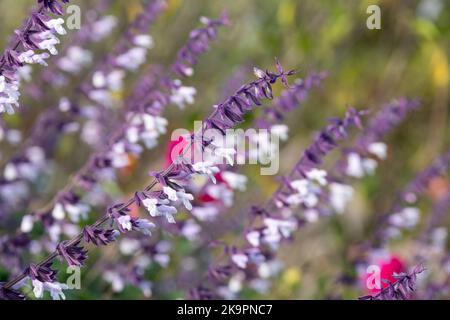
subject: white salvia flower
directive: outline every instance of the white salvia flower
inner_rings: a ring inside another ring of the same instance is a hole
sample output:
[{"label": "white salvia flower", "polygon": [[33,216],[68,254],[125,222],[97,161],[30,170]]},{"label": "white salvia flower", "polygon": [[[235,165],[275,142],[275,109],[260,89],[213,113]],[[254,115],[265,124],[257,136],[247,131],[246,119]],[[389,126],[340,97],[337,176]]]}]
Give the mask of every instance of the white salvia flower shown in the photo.
[{"label": "white salvia flower", "polygon": [[304,215],[305,220],[309,223],[313,223],[318,221],[319,217],[319,213],[317,210],[311,209],[307,209],[309,210],[305,210]]},{"label": "white salvia flower", "polygon": [[297,180],[290,182],[290,186],[297,191],[300,196],[305,196],[309,193],[309,189],[310,183],[308,180],[304,179],[299,179],[301,180]]},{"label": "white salvia flower", "polygon": [[98,71],[96,72],[95,72],[92,79],[92,83],[94,87],[98,88],[102,88],[106,86],[106,77],[103,72],[99,71]]},{"label": "white salvia flower", "polygon": [[184,237],[191,241],[196,241],[201,231],[201,228],[195,221],[191,220],[187,220],[183,226],[181,232]]},{"label": "white salvia flower", "polygon": [[412,207],[407,207],[403,209],[402,213],[404,217],[406,227],[411,228],[415,226],[416,226],[419,221],[420,217],[420,211],[418,208]]},{"label": "white salvia flower", "polygon": [[327,183],[327,178],[326,180],[327,175],[327,172],[323,170],[315,169],[315,168],[306,173],[307,178],[320,184],[320,185],[325,186]]},{"label": "white salvia flower", "polygon": [[167,187],[163,187],[163,192],[167,195],[169,200],[173,201],[177,201],[178,199],[177,195],[177,191],[171,188],[171,187],[165,186]]},{"label": "white salvia flower", "polygon": [[297,228],[297,224],[295,220],[282,220],[270,218],[264,218],[264,223],[267,227],[268,228],[263,231],[269,230],[271,232],[275,232],[286,238],[290,236],[296,229]]},{"label": "white salvia flower", "polygon": [[205,24],[203,25],[207,25],[209,24],[211,20],[207,17],[203,16],[202,15],[199,19],[200,23]]},{"label": "white salvia flower", "polygon": [[49,235],[52,242],[55,243],[59,242],[60,237],[62,232],[60,224],[52,224],[48,230]]},{"label": "white salvia flower", "polygon": [[133,144],[138,142],[139,140],[139,128],[135,127],[131,126],[133,127],[129,127],[126,132],[126,137],[128,142],[133,143]]},{"label": "white salvia flower", "polygon": [[77,223],[81,220],[83,220],[87,219],[88,213],[90,209],[90,207],[86,204],[79,203],[75,204],[71,204],[69,203],[64,206],[66,211],[69,215],[71,221],[75,223]]},{"label": "white salvia flower", "polygon": [[362,161],[363,167],[366,173],[370,175],[374,174],[375,171],[378,165],[378,163],[376,160],[368,158],[364,159],[363,158],[363,163]]},{"label": "white salvia flower", "polygon": [[44,290],[44,286],[42,282],[36,279],[35,278],[32,282],[34,289],[33,287],[33,292],[35,296],[35,297],[39,299],[43,297]]},{"label": "white salvia flower", "polygon": [[45,154],[42,148],[37,146],[35,146],[28,148],[26,151],[26,155],[29,160],[33,163],[38,164],[43,163],[45,159]]},{"label": "white salvia flower", "polygon": [[356,153],[350,153],[347,157],[348,164],[347,165],[346,171],[347,175],[357,178],[360,178],[364,176],[364,170],[362,164],[361,157]]},{"label": "white salvia flower", "polygon": [[234,195],[233,191],[232,191],[224,185],[220,184],[216,185],[208,185],[205,192],[213,198],[219,200],[221,200],[226,207],[230,207],[232,206],[234,201],[233,200]]},{"label": "white salvia flower", "polygon": [[180,86],[178,87],[172,90],[172,91],[170,99],[172,103],[178,106],[181,110],[185,109],[186,105],[192,105],[195,101],[195,96],[197,92],[195,88],[194,87]]},{"label": "white salvia flower", "polygon": [[28,65],[24,65],[18,69],[18,78],[19,76],[20,80],[24,80],[24,81],[28,82],[31,80],[32,68],[32,67]]},{"label": "white salvia flower", "polygon": [[142,201],[142,203],[147,210],[150,214],[152,217],[156,216],[156,208],[159,200],[151,198],[147,198]]},{"label": "white salvia flower", "polygon": [[248,233],[247,232],[246,238],[247,240],[252,246],[257,247],[260,245],[260,236],[261,236],[259,232],[257,231],[252,231]]},{"label": "white salvia flower", "polygon": [[194,207],[192,210],[192,214],[199,220],[204,222],[205,221],[214,221],[217,216],[219,212],[217,208],[214,206],[208,206],[204,207]]},{"label": "white salvia flower", "polygon": [[301,179],[299,180],[295,180],[290,183],[291,187],[298,193],[294,193],[288,196],[286,200],[290,205],[294,205],[303,204],[309,208],[315,207],[319,201],[318,195],[322,189],[310,181],[305,179]]},{"label": "white salvia flower", "polygon": [[132,71],[136,71],[146,60],[147,50],[146,48],[138,47],[134,47],[129,50],[116,58],[116,64],[121,67],[128,70]]},{"label": "white salvia flower", "polygon": [[38,280],[34,279],[32,282],[34,289],[33,287],[33,292],[35,296],[35,297],[39,299],[43,297],[44,291],[45,290],[49,291],[50,294],[53,300],[65,300],[65,296],[62,290],[66,290],[70,288],[65,284],[63,284],[56,282],[51,283],[47,282],[42,282]]},{"label": "white salvia flower", "polygon": [[229,165],[233,166],[234,164],[234,160],[233,158],[236,153],[237,153],[235,149],[231,148],[224,148],[220,147],[215,149],[214,150],[214,154],[219,157],[224,158]]},{"label": "white salvia flower", "polygon": [[138,251],[140,247],[140,243],[139,240],[130,238],[124,238],[120,241],[119,246],[120,252],[124,255],[129,255],[127,256],[133,255]]},{"label": "white salvia flower", "polygon": [[187,210],[191,211],[193,207],[190,201],[193,201],[194,199],[193,195],[189,193],[184,192],[184,190],[180,191],[177,192],[178,201],[179,199]]},{"label": "white salvia flower", "polygon": [[53,300],[65,300],[66,298],[62,290],[67,290],[69,289],[68,285],[54,282],[56,283],[44,283],[45,289],[49,291],[51,296]]},{"label": "white salvia flower", "polygon": [[353,192],[354,192],[353,188],[350,186],[338,183],[334,183],[330,184],[330,201],[331,205],[336,212],[340,214],[344,212],[346,208],[348,202],[350,201],[353,196]]},{"label": "white salvia flower", "polygon": [[253,70],[254,75],[258,78],[260,79],[265,78],[266,74],[264,71],[256,67],[254,67]]},{"label": "white salvia flower", "polygon": [[386,159],[387,155],[387,146],[385,143],[381,142],[377,142],[370,144],[367,149],[369,152],[378,157],[378,158],[383,160]]},{"label": "white salvia flower", "polygon": [[138,35],[134,37],[134,41],[133,41],[135,45],[149,49],[153,48],[154,44],[153,38],[149,35],[143,34],[142,35]]},{"label": "white salvia flower", "polygon": [[144,199],[142,202],[152,217],[163,216],[166,218],[169,223],[175,223],[175,219],[174,219],[173,215],[177,213],[177,211],[175,207],[167,205],[170,203],[168,200],[146,199]]},{"label": "white salvia flower", "polygon": [[139,287],[141,291],[144,296],[144,297],[149,298],[152,296],[152,283],[149,281],[142,281],[139,283]]},{"label": "white salvia flower", "polygon": [[228,185],[230,187],[233,189],[238,189],[236,190],[244,191],[246,190],[246,186],[248,179],[246,176],[234,173],[235,172],[225,171],[221,175],[224,180]]},{"label": "white salvia flower", "polygon": [[406,207],[401,210],[401,211],[390,216],[389,219],[390,224],[396,227],[410,229],[416,226],[419,221],[420,217],[420,212],[418,208],[412,207]]},{"label": "white salvia flower", "polygon": [[151,236],[151,230],[155,228],[156,227],[155,224],[146,219],[139,219],[135,221],[135,224],[139,231],[144,234],[148,236]]},{"label": "white salvia flower", "polygon": [[105,272],[103,276],[104,280],[111,284],[112,288],[113,291],[117,293],[121,292],[124,290],[125,286],[124,280],[122,278],[119,274],[113,271],[109,270]]},{"label": "white salvia flower", "polygon": [[113,104],[113,99],[110,93],[106,90],[91,90],[89,93],[89,98],[94,101],[100,104],[107,106],[109,106]]},{"label": "white salvia flower", "polygon": [[28,233],[32,231],[34,224],[34,220],[33,216],[29,215],[27,215],[23,217],[20,228],[23,233]]},{"label": "white salvia flower", "polygon": [[70,110],[71,106],[70,100],[66,97],[62,97],[59,102],[59,106],[58,107],[61,112],[68,112]]},{"label": "white salvia flower", "polygon": [[76,236],[80,233],[80,229],[78,225],[72,224],[66,224],[68,223],[64,224],[62,230],[63,234],[64,234],[70,238],[72,238]]},{"label": "white salvia flower", "polygon": [[317,195],[313,193],[309,193],[307,196],[302,199],[302,203],[307,207],[310,208],[312,208],[318,205],[319,199]]},{"label": "white salvia flower", "polygon": [[4,92],[6,88],[7,82],[6,84],[6,80],[4,76],[0,75],[0,93]]},{"label": "white salvia flower", "polygon": [[215,185],[217,181],[216,182],[215,174],[220,172],[220,171],[219,167],[213,166],[211,162],[198,162],[193,165],[193,169],[198,173],[204,174],[208,176]]},{"label": "white salvia flower", "polygon": [[194,69],[192,67],[184,66],[183,67],[183,71],[186,76],[189,77],[193,76],[194,72]]},{"label": "white salvia flower", "polygon": [[59,19],[52,19],[44,23],[46,24],[48,28],[55,30],[59,35],[66,35],[67,33],[63,26],[65,22],[62,18],[57,18]]},{"label": "white salvia flower", "polygon": [[115,168],[123,168],[129,165],[130,163],[129,157],[125,150],[125,144],[121,142],[119,142],[112,146],[112,151],[110,155],[112,159],[112,166]]},{"label": "white salvia flower", "polygon": [[67,51],[67,55],[59,59],[57,63],[59,68],[69,73],[76,74],[80,73],[81,70],[92,62],[92,53],[89,51],[77,46],[71,46]]},{"label": "white salvia flower", "polygon": [[38,43],[38,47],[43,50],[47,50],[49,51],[51,55],[56,55],[58,54],[58,50],[56,49],[55,45],[59,44],[60,42],[57,38],[52,35],[53,36],[49,37],[41,36],[41,39],[46,39]]},{"label": "white salvia flower", "polygon": [[29,50],[20,54],[18,58],[21,62],[29,64],[39,64],[44,66],[48,66],[47,62],[44,60],[49,58],[50,56],[49,54],[45,52],[40,54],[35,54],[34,50]]},{"label": "white salvia flower", "polygon": [[0,113],[6,112],[9,114],[14,114],[14,110],[13,106],[19,107],[18,101],[20,94],[19,89],[19,85],[17,81],[8,82],[4,76],[0,75],[0,93],[3,93],[0,96]]},{"label": "white salvia flower", "polygon": [[375,160],[368,158],[362,159],[359,154],[355,153],[350,153],[347,158],[348,163],[346,171],[347,175],[357,178],[362,178],[366,174],[373,174],[378,164]]},{"label": "white salvia flower", "polygon": [[117,220],[117,221],[123,230],[129,231],[133,230],[132,229],[131,217],[128,215],[123,215],[125,216],[120,216]]},{"label": "white salvia flower", "polygon": [[155,127],[158,132],[162,134],[165,134],[167,131],[167,127],[168,123],[167,119],[160,117],[155,117]]},{"label": "white salvia flower", "polygon": [[244,269],[246,268],[248,261],[249,260],[247,255],[240,253],[235,253],[237,254],[232,254],[231,257],[232,260],[239,268]]},{"label": "white salvia flower", "polygon": [[284,125],[274,125],[270,128],[270,132],[278,136],[280,140],[285,141],[287,140],[289,136],[288,134],[289,130],[288,126]]},{"label": "white salvia flower", "polygon": [[16,167],[13,163],[8,163],[5,168],[4,171],[4,178],[8,181],[12,181],[17,179],[19,175],[19,173]]},{"label": "white salvia flower", "polygon": [[52,211],[52,216],[57,220],[63,220],[65,217],[66,212],[65,211],[63,205],[60,203],[56,203]]},{"label": "white salvia flower", "polygon": [[106,82],[107,82],[108,89],[112,91],[117,91],[122,90],[123,86],[123,80],[125,76],[125,72],[123,70],[115,69],[114,68],[107,76]]},{"label": "white salvia flower", "polygon": [[99,20],[95,22],[91,29],[91,33],[90,35],[93,40],[98,41],[102,40],[103,39],[108,36],[117,24],[117,20],[115,16],[106,16],[104,17],[103,17]]},{"label": "white salvia flower", "polygon": [[22,133],[18,130],[13,130],[9,129],[7,133],[6,138],[9,143],[15,145],[19,144],[22,140]]},{"label": "white salvia flower", "polygon": [[166,205],[167,204],[162,204],[157,207],[158,209],[158,215],[163,216],[166,218],[169,223],[173,224],[177,223],[176,222],[174,218],[173,215],[177,213],[177,211],[175,207]]},{"label": "white salvia flower", "polygon": [[448,233],[447,229],[444,227],[438,227],[440,228],[435,228],[431,233],[431,237],[430,235],[432,245],[439,250],[445,250],[447,241]]},{"label": "white salvia flower", "polygon": [[240,292],[242,290],[243,286],[243,282],[245,278],[245,277],[242,273],[238,273],[230,278],[228,285],[228,288],[232,294],[236,294]]},{"label": "white salvia flower", "polygon": [[168,254],[162,253],[157,253],[159,254],[155,254],[153,257],[154,260],[163,267],[167,267],[170,261],[170,256]]}]

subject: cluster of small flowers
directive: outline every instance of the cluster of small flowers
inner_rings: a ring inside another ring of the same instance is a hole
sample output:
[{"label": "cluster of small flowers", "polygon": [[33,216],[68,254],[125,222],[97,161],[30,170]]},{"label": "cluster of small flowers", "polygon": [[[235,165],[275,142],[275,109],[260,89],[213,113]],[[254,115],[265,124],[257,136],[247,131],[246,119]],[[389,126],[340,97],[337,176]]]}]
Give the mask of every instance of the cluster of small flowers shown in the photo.
[{"label": "cluster of small flowers", "polygon": [[172,249],[171,243],[166,240],[159,240],[154,243],[149,243],[148,238],[140,239],[129,236],[120,240],[118,245],[120,252],[123,256],[132,257],[132,262],[123,262],[119,261],[113,264],[108,265],[104,268],[106,271],[103,276],[104,280],[110,284],[113,292],[118,293],[122,292],[128,284],[139,289],[146,298],[152,297],[152,289],[153,285],[151,281],[145,279],[144,274],[151,266],[158,266],[161,268],[167,268],[171,260],[170,253]]},{"label": "cluster of small flowers", "polygon": [[347,131],[351,126],[361,127],[361,116],[365,113],[350,108],[344,119],[332,119],[327,127],[318,134],[311,146],[306,150],[290,175],[285,178],[281,186],[272,196],[265,208],[253,207],[250,214],[251,220],[250,226],[245,229],[243,237],[249,243],[239,248],[235,246],[226,246],[225,250],[229,259],[226,263],[218,264],[209,269],[209,279],[212,283],[210,289],[203,285],[190,291],[190,297],[203,299],[218,296],[225,298],[233,298],[242,288],[245,281],[253,288],[260,291],[268,290],[267,279],[275,275],[280,269],[281,265],[275,258],[275,253],[281,243],[291,238],[293,233],[302,225],[303,218],[294,213],[299,205],[304,211],[315,210],[318,206],[322,187],[328,184],[326,171],[319,169],[325,156],[338,146],[338,141],[347,137]]},{"label": "cluster of small flowers", "polygon": [[[377,229],[375,242],[377,246],[382,246],[386,249],[392,240],[400,238],[406,230],[416,229],[420,219],[421,211],[418,207],[418,202],[421,196],[426,192],[432,180],[440,177],[445,174],[449,167],[448,154],[438,158],[430,165],[416,175],[412,182],[409,183],[406,188],[399,193],[399,198],[394,205],[394,210],[383,217]],[[441,266],[444,273],[448,278],[450,271],[446,266],[448,262],[445,243],[446,244],[448,233],[446,228],[440,226],[443,217],[448,211],[450,204],[447,196],[444,195],[435,200],[434,208],[430,215],[429,220],[418,239],[418,252],[415,259],[421,262],[428,261],[440,261]],[[424,292],[431,292],[438,294],[448,289],[446,286],[442,284],[432,290],[424,290]],[[428,288],[435,285],[431,282],[429,282]]]},{"label": "cluster of small flowers", "polygon": [[385,160],[387,156],[387,145],[382,142],[383,138],[392,130],[398,126],[405,118],[409,112],[416,109],[419,105],[418,101],[401,98],[383,107],[370,122],[363,134],[358,140],[353,147],[345,151],[346,157],[339,164],[338,170],[343,175],[353,178],[361,178],[367,175],[373,174],[377,166],[377,160]]},{"label": "cluster of small flowers", "polygon": [[[171,203],[178,201],[183,203],[187,209],[191,208],[190,202],[193,198],[175,181],[181,181],[194,174],[205,174],[205,165],[200,166],[198,170],[180,160],[180,161],[162,172],[154,174],[155,179],[144,191],[138,192],[127,203],[115,205],[108,210],[107,214],[92,225],[85,227],[82,233],[76,236],[71,240],[60,242],[53,253],[37,266],[38,271],[50,266],[54,259],[59,257],[70,266],[83,266],[87,256],[87,252],[81,244],[81,240],[98,245],[105,245],[115,240],[119,233],[125,233],[134,230],[149,234],[154,224],[145,219],[134,218],[129,215],[131,205],[135,204],[146,207],[151,216],[156,217],[162,216],[167,219],[169,223],[173,222],[173,216],[177,211]],[[243,114],[251,110],[253,105],[259,105],[262,98],[272,98],[267,93],[273,83],[280,79],[287,84],[287,76],[292,75],[294,71],[284,72],[279,63],[277,63],[278,73],[265,72],[259,79],[244,86],[234,95],[221,104],[207,119],[205,129],[209,127],[219,128],[221,133],[242,121],[230,116],[230,112],[242,119]],[[39,293],[40,287],[49,289],[51,283],[61,289],[64,289],[54,281],[55,277],[45,278],[39,278],[27,269],[24,273],[2,286],[4,290],[9,290],[26,285],[21,282],[27,279],[36,280],[43,284],[35,283],[35,288]],[[113,229],[104,229],[100,227],[107,222],[112,222],[117,226],[118,232]],[[200,138],[203,147],[212,147],[211,141]],[[151,191],[157,184],[163,189],[159,191]],[[197,141],[198,137],[194,134],[191,141]]]},{"label": "cluster of small flowers", "polygon": [[414,229],[420,221],[420,209],[416,206],[415,206],[419,199],[420,195],[426,191],[429,184],[432,179],[443,175],[447,171],[450,166],[450,152],[437,159],[429,166],[417,175],[413,181],[400,193],[400,201],[394,205],[394,212],[389,214],[386,220],[386,225],[383,229],[381,237],[385,240],[389,240],[397,238],[402,235],[402,231]]},{"label": "cluster of small flowers", "polygon": [[[22,168],[29,169],[25,172],[33,173],[33,177],[37,178],[53,165],[51,159],[46,159],[46,155],[50,153],[50,148],[55,145],[53,139],[62,137],[61,132],[72,132],[73,117],[79,114],[78,107],[66,98],[62,98],[56,111],[50,108],[40,116],[36,123],[29,141],[25,142],[25,149],[22,154],[17,156],[18,161],[7,163],[5,172],[10,175],[15,172],[20,173]],[[45,227],[50,241],[40,241],[34,240],[28,244],[36,254],[44,249],[48,251],[54,250],[55,245],[63,235],[71,237],[78,233],[79,229],[75,222],[87,216],[90,208],[80,196],[69,190],[59,193],[55,198],[54,206],[36,211],[32,214],[24,216],[20,228],[19,234],[26,237],[33,229],[35,222],[41,221]],[[0,189],[3,198],[10,197],[1,205],[18,205],[14,208],[8,208],[4,212],[12,211],[20,206],[26,205],[27,199],[31,196],[28,182],[38,182],[39,179],[25,180],[17,173],[15,179],[2,180]],[[138,26],[145,29],[153,20],[155,16],[162,8],[162,2],[156,1],[150,6],[131,23],[130,30]],[[86,29],[82,28],[77,38],[84,43],[106,36],[108,30],[102,29],[97,33],[86,35]],[[41,154],[45,157],[39,163],[31,162],[27,156],[29,150],[42,150]],[[92,27],[100,23],[102,27],[112,27],[112,18],[107,18],[94,21]],[[18,258],[20,252],[27,247],[23,246],[8,246],[14,248]],[[104,6],[108,1],[100,4],[98,9],[105,9]],[[64,220],[66,216],[70,217],[71,223]],[[57,130],[53,134],[51,129]],[[28,178],[32,178],[30,173]],[[14,241],[14,237],[9,240]]]},{"label": "cluster of small flowers", "polygon": [[[108,176],[115,174],[115,170],[123,168],[128,165],[130,152],[135,156],[139,156],[143,149],[138,143],[140,139],[146,148],[150,149],[156,146],[157,139],[161,133],[165,133],[165,128],[167,121],[163,118],[145,113],[134,114],[129,114],[127,121],[122,126],[123,130],[121,129],[101,152],[97,153],[87,162],[87,166],[77,174],[77,185],[84,189],[101,191],[93,188],[102,176]],[[78,229],[72,223],[78,223],[80,219],[86,218],[91,208],[87,203],[89,199],[84,199],[76,195],[72,187],[71,189],[60,193],[57,197],[55,203],[50,210],[47,209],[36,212],[38,215],[29,215],[25,216],[22,222],[21,231],[27,233],[31,231],[37,217],[45,225],[50,237],[52,243],[58,242],[62,234],[70,237]],[[69,216],[71,223],[67,223],[64,218]],[[165,106],[171,101],[166,100]],[[108,171],[108,175],[104,171]]]},{"label": "cluster of small flowers", "polygon": [[[202,235],[202,227],[197,221],[211,223],[218,217],[219,213],[232,206],[235,191],[246,191],[247,177],[233,171],[233,167],[229,165],[205,166],[205,162],[215,163],[213,158],[192,166],[197,170],[202,169],[210,179],[198,176],[185,182],[183,186],[194,197],[188,197],[194,200],[190,212],[193,217],[178,223],[178,227],[163,226],[170,232],[174,232],[178,235],[184,237],[190,241],[191,245],[199,248],[204,247],[209,240]],[[294,85],[283,91],[280,99],[274,100],[274,109],[289,102],[290,111],[299,106],[306,98],[309,91],[315,86],[319,85],[324,75],[312,73],[303,80],[297,79]],[[143,272],[144,267],[141,260],[146,260],[150,257],[141,257],[133,264],[126,267],[120,268],[121,272],[114,272],[114,281],[112,285],[113,291],[115,283],[117,290],[122,289],[125,282],[140,289],[142,285],[137,279],[136,271]],[[174,142],[169,147],[166,165],[171,166],[173,156],[172,152],[175,147],[184,149],[188,144],[188,139],[181,139],[181,141]],[[272,107],[265,107],[260,118],[272,121],[272,128],[285,126],[276,123],[281,122],[282,118],[272,119],[267,109]],[[173,194],[173,190],[166,188],[167,194]],[[149,86],[152,82],[150,76],[148,80]],[[172,205],[177,208],[178,201]],[[241,156],[236,152],[235,158]],[[207,155],[203,154],[204,161]],[[160,246],[158,241],[155,247]],[[139,243],[133,239],[134,244]],[[262,123],[257,121],[257,126]],[[167,242],[163,240],[163,245]],[[135,245],[135,249],[140,247]],[[154,211],[154,207],[150,210]]]},{"label": "cluster of small flowers", "polygon": [[[107,10],[110,5],[111,0],[103,0],[98,3],[96,8],[86,13],[87,19],[83,26],[74,36],[71,40],[69,45],[65,48],[63,56],[57,60],[55,66],[62,71],[71,75],[77,75],[88,66],[92,64],[93,60],[93,53],[85,47],[91,44],[100,42],[110,36],[117,24],[117,18],[112,15],[101,15]],[[51,72],[45,72],[43,76],[44,80],[57,86],[63,85],[67,83],[66,77],[62,74],[56,75]],[[52,70],[50,68],[46,70]]]},{"label": "cluster of small flowers", "polygon": [[[103,15],[107,10],[111,4],[111,0],[102,0],[97,3],[95,7],[86,12],[82,27],[78,32],[73,32],[73,36],[62,46],[60,56],[55,63],[42,70],[35,81],[31,81],[31,74],[27,73],[27,78],[23,80],[28,81],[25,91],[29,96],[37,100],[42,99],[46,93],[42,86],[43,82],[57,88],[61,88],[69,83],[69,76],[77,75],[93,63],[93,54],[87,47],[108,37],[117,25],[117,19],[111,15]],[[45,110],[44,113],[49,112],[49,110]]]},{"label": "cluster of small flowers", "polygon": [[104,63],[93,72],[92,78],[88,84],[84,84],[83,91],[86,96],[93,101],[103,106],[111,108],[114,101],[113,97],[114,93],[122,90],[126,72],[136,72],[146,61],[148,51],[153,48],[154,44],[153,39],[150,35],[146,34],[148,27],[152,23],[162,10],[166,8],[165,0],[149,1],[142,13],[130,24],[125,34],[117,44],[114,51],[104,60]]},{"label": "cluster of small flowers", "polygon": [[[248,132],[245,136],[238,136],[232,141],[236,141],[238,145],[245,145],[248,138],[250,150],[246,151],[242,148],[237,147],[236,154],[232,157],[238,160],[248,158],[250,163],[256,163],[257,160],[264,159],[272,154],[276,147],[277,142],[270,138],[270,134],[275,135],[284,142],[288,137],[288,129],[286,125],[282,124],[283,117],[279,116],[273,117],[274,114],[279,114],[283,108],[287,113],[302,105],[308,94],[315,86],[319,86],[325,75],[312,73],[303,79],[298,79],[287,89],[282,92],[279,98],[274,101],[273,106],[266,107],[261,111],[261,115],[255,122],[256,129],[268,129],[268,134],[260,134],[255,131]],[[194,195],[199,205],[193,206],[192,215],[201,221],[210,221],[216,219],[221,211],[232,206],[235,190],[242,192],[246,189],[247,178],[243,175],[233,171],[229,165],[219,165],[217,172],[211,172],[215,179],[201,181],[197,180],[192,182],[188,188]],[[255,69],[256,75],[262,71]],[[243,149],[243,153],[238,152]],[[242,141],[238,140],[241,137]]]},{"label": "cluster of small flowers", "polygon": [[0,58],[0,113],[6,112],[10,114],[14,113],[14,106],[18,107],[20,94],[19,89],[21,78],[26,78],[30,70],[28,65],[37,64],[47,66],[46,60],[52,55],[57,55],[58,51],[55,46],[60,43],[58,36],[68,34],[63,25],[65,22],[63,18],[52,18],[52,15],[62,16],[64,11],[61,3],[68,3],[70,0],[59,0],[45,1],[39,0],[40,8],[32,13],[25,24],[24,28],[16,31],[16,40],[12,47],[7,49]]},{"label": "cluster of small flowers", "polygon": [[[41,114],[32,129],[32,133],[27,141],[22,145],[26,146],[16,154],[13,160],[6,164],[3,174],[5,179],[0,184],[1,195],[22,195],[19,197],[11,197],[16,199],[9,199],[4,202],[10,204],[18,203],[25,203],[23,200],[29,195],[30,183],[37,181],[38,178],[52,167],[52,161],[46,157],[54,143],[55,137],[61,138],[60,133],[71,133],[77,130],[78,126],[72,118],[79,113],[76,106],[67,98],[63,97],[55,108],[49,108]],[[102,25],[103,29],[90,32],[88,37],[86,34],[86,29],[84,28],[79,31],[71,45],[65,48],[65,53],[71,51],[71,48],[81,45],[86,45],[106,36],[112,31],[113,23],[114,19],[109,16],[94,21],[85,26],[88,30]],[[51,79],[60,79],[65,77],[61,72],[57,72],[49,67],[47,71],[42,76],[46,79],[51,74]],[[39,163],[30,158],[27,154],[36,154],[36,150],[40,151],[41,156]],[[104,2],[100,4],[98,9],[106,10]],[[27,177],[23,177],[23,168],[26,168]]]},{"label": "cluster of small flowers", "polygon": [[[53,141],[55,137],[59,137],[58,133],[71,133],[77,128],[76,124],[67,116],[60,116],[59,113],[66,114],[69,109],[73,108],[67,98],[62,98],[56,108],[49,108],[42,113],[31,130],[32,134],[24,141],[23,146],[8,163],[4,164],[3,178],[0,183],[0,197],[5,201],[2,201],[2,212],[8,212],[12,209],[22,209],[18,206],[27,204],[25,200],[30,196],[30,186],[41,178],[44,173],[48,172],[52,167],[52,159],[47,159],[51,146],[55,144]],[[69,46],[62,48],[63,56],[60,60],[64,59],[67,63],[71,62],[76,64],[75,60],[71,60],[70,52],[106,37],[111,32],[115,22],[115,17],[107,16],[96,19],[97,15],[106,10],[110,1],[105,0],[100,2],[96,8],[89,12],[90,21],[74,36]],[[65,68],[56,69],[54,63],[40,73],[41,80],[60,87],[68,79],[64,74]],[[35,97],[41,97],[43,93],[39,87],[31,83],[25,90]],[[8,140],[18,140],[16,130],[7,129],[5,125]],[[83,55],[90,53],[87,49],[83,49]]]}]

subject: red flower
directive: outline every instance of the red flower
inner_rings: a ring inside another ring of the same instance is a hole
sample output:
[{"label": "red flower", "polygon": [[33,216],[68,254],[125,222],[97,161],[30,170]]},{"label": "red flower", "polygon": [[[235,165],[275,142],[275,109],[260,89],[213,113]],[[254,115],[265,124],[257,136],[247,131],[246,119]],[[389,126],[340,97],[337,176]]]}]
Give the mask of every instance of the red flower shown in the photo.
[{"label": "red flower", "polygon": [[[386,288],[388,285],[387,281],[393,283],[397,280],[394,278],[394,274],[399,274],[406,271],[405,263],[398,257],[393,255],[388,257],[384,259],[380,259],[373,264],[378,266],[380,271],[381,285],[382,288]],[[367,289],[372,294],[376,294],[382,290],[379,288]],[[366,282],[370,274],[365,274],[364,281],[364,285]]]},{"label": "red flower", "polygon": [[165,163],[166,167],[169,167],[173,162],[176,158],[176,157],[181,155],[182,154],[184,149],[189,143],[184,137],[180,136],[178,140],[179,141],[170,141],[167,148],[165,158]]}]

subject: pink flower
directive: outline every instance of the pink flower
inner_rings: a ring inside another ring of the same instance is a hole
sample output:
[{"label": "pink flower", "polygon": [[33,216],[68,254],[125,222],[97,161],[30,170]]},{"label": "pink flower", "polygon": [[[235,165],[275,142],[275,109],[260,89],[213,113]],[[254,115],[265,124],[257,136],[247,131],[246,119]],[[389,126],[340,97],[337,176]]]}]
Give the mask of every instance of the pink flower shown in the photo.
[{"label": "pink flower", "polygon": [[[401,258],[395,255],[391,255],[378,260],[373,264],[379,267],[380,273],[380,280],[381,288],[374,287],[370,289],[365,286],[370,294],[374,294],[378,293],[389,285],[389,283],[393,283],[397,281],[393,276],[406,272],[406,268],[405,264]],[[368,277],[372,275],[365,273],[363,279],[365,284],[366,284]]]},{"label": "pink flower", "polygon": [[184,149],[189,143],[184,137],[180,136],[178,140],[176,141],[170,141],[167,148],[165,156],[165,163],[166,167],[169,167],[173,162],[176,158],[178,156],[182,154]]}]

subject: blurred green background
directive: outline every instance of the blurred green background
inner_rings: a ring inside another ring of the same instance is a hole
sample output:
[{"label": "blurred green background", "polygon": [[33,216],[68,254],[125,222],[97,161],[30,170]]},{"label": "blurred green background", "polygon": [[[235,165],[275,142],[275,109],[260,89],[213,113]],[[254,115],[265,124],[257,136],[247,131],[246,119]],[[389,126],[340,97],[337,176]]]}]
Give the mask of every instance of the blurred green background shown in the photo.
[{"label": "blurred green background", "polygon": [[[276,282],[269,298],[327,298],[337,294],[352,300],[362,292],[335,283],[335,279],[345,270],[348,274],[353,245],[365,240],[370,236],[376,216],[387,211],[398,190],[421,169],[450,146],[448,134],[450,27],[450,1],[436,0],[335,1],[331,0],[239,0],[222,1],[200,0],[168,0],[169,8],[149,31],[155,41],[155,47],[149,54],[149,63],[170,64],[179,48],[187,38],[189,30],[197,27],[199,16],[218,17],[222,10],[228,11],[233,26],[221,30],[209,53],[201,59],[195,76],[186,83],[197,87],[198,93],[195,105],[182,112],[172,107],[168,113],[169,129],[191,126],[191,120],[199,119],[210,112],[212,105],[219,102],[228,80],[240,70],[245,70],[244,82],[252,78],[251,66],[273,69],[274,57],[278,57],[285,67],[298,69],[300,78],[312,71],[327,71],[329,75],[320,89],[313,90],[303,108],[294,112],[287,120],[290,130],[290,140],[283,146],[281,174],[287,172],[296,161],[316,130],[320,129],[328,117],[341,116],[348,105],[375,110],[394,98],[404,96],[420,98],[423,104],[421,109],[413,114],[388,138],[389,152],[388,160],[381,165],[376,176],[365,179],[356,185],[357,195],[346,215],[328,219],[303,229],[295,241],[280,254],[288,267]],[[175,298],[183,295],[170,275],[176,275],[178,265],[186,255],[207,261],[208,253],[191,251],[187,242],[177,240],[171,263],[165,271],[153,270],[149,276],[155,283],[154,298]],[[250,180],[248,192],[239,194],[230,215],[245,211],[249,203],[261,203],[277,187],[274,177],[260,177],[254,168],[245,168]],[[35,0],[1,0],[0,5],[0,48],[4,48],[10,34],[18,27]],[[75,137],[62,140],[58,157],[62,160],[48,197],[65,184],[65,179],[83,163],[88,156],[88,149],[79,148],[74,155],[72,149],[77,144]],[[26,116],[3,117],[10,125],[27,132],[41,110],[58,101],[61,92],[50,89],[45,103],[23,96]],[[124,192],[131,192],[143,185],[142,170],[160,168],[162,159],[160,155],[169,137],[165,137],[158,150],[148,155],[131,176],[123,178],[119,186]],[[89,283],[89,289],[69,294],[69,298],[139,298],[139,294],[130,288],[120,295],[105,294],[102,282],[94,280]],[[123,28],[141,9],[138,0],[116,1],[110,12],[119,17]],[[366,27],[367,7],[374,3],[381,7],[381,30],[370,30]],[[96,56],[104,54],[122,33],[116,31],[110,40],[95,47]],[[408,259],[413,254],[410,243],[399,244],[400,255]],[[101,260],[114,256],[114,248],[101,252]],[[91,6],[90,1],[75,1],[71,3]],[[94,253],[92,264],[100,258],[100,253]],[[258,298],[253,292],[247,297]],[[136,77],[130,77],[129,87]],[[206,269],[207,262],[199,267]],[[67,90],[66,95],[74,94]]]}]

